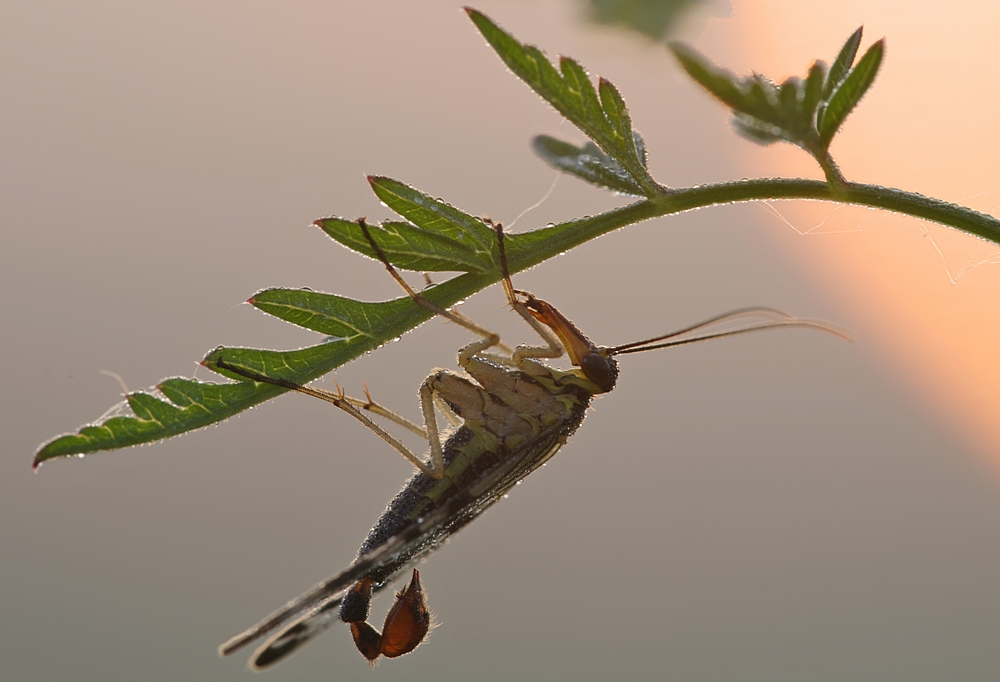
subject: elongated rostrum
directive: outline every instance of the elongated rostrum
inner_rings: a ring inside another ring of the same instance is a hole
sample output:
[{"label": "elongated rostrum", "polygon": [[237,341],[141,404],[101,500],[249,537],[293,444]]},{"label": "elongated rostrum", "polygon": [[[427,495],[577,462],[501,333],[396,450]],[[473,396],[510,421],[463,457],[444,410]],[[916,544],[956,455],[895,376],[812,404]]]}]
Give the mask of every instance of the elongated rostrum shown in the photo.
[{"label": "elongated rostrum", "polygon": [[[356,647],[372,665],[380,656],[395,657],[411,652],[426,638],[432,624],[418,570],[413,569],[410,581],[397,595],[380,632],[368,622],[372,595],[385,587],[393,576],[420,559],[502,497],[509,489],[552,457],[581,424],[593,396],[613,390],[619,370],[614,356],[775,327],[808,326],[844,336],[843,332],[823,323],[799,319],[769,308],[748,308],[727,313],[667,335],[610,348],[596,346],[555,307],[529,293],[512,288],[501,225],[495,224],[497,254],[507,301],[541,338],[545,345],[506,347],[497,336],[453,310],[445,310],[409,287],[388,260],[362,218],[358,223],[379,260],[417,304],[468,329],[480,337],[460,350],[457,362],[466,375],[439,369],[426,378],[419,391],[424,426],[417,425],[373,402],[300,385],[216,358],[216,367],[246,380],[266,382],[327,400],[357,419],[412,462],[418,470],[391,501],[366,538],[351,565],[220,647],[220,653],[226,656],[261,636],[273,634],[250,660],[257,670],[273,665],[339,621],[349,625]],[[427,438],[430,451],[427,461],[413,453],[367,415],[381,416]],[[708,327],[753,317],[765,320],[698,336],[693,333]],[[565,371],[542,364],[541,359],[557,358],[565,353],[574,367]],[[442,445],[437,409],[456,427]]]}]

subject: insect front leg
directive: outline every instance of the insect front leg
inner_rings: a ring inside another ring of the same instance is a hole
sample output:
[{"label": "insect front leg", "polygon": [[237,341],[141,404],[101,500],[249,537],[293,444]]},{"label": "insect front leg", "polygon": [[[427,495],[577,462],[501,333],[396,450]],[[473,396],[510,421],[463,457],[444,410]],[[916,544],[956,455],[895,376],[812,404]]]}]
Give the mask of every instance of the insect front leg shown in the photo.
[{"label": "insect front leg", "polygon": [[[535,318],[529,310],[529,306],[533,306],[537,301],[531,294],[514,289],[511,281],[504,240],[503,225],[490,223],[493,227],[497,236],[498,250],[503,277],[502,281],[504,290],[509,303],[513,308],[545,342],[544,346],[519,345],[512,354],[511,359],[515,365],[520,365],[522,360],[543,358],[548,359],[560,358],[564,352],[563,346],[553,333]],[[522,301],[518,296],[525,296],[527,301]]]}]

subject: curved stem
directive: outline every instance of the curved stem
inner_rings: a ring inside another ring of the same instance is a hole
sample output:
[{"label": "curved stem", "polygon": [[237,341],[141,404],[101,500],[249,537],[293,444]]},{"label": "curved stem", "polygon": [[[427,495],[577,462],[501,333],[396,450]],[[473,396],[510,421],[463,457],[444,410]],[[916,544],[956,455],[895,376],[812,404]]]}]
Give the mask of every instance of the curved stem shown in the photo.
[{"label": "curved stem", "polygon": [[1000,220],[966,207],[914,193],[886,187],[847,182],[837,188],[817,180],[772,178],[727,182],[675,190],[664,196],[644,200],[600,215],[573,221],[531,233],[539,238],[537,247],[522,258],[512,258],[512,271],[533,266],[556,254],[583,243],[595,237],[636,222],[709,206],[757,201],[799,199],[823,200],[881,209],[939,223],[1000,244]]},{"label": "curved stem", "polygon": [[818,199],[882,209],[931,221],[981,237],[1000,244],[1000,220],[966,207],[906,191],[874,185],[847,182],[840,187],[833,188],[825,182],[797,179],[759,179],[709,185],[676,192],[666,199],[676,203],[665,214],[710,205],[776,199]]},{"label": "curved stem", "polygon": [[[601,214],[571,221],[525,233],[507,235],[507,255],[511,273],[522,271],[599,236],[642,221],[710,206],[757,201],[800,199],[824,200],[882,209],[942,224],[1000,244],[1000,220],[963,206],[892,188],[848,182],[837,188],[818,180],[771,178],[726,182],[688,188],[671,190],[669,194],[639,201]],[[499,280],[499,273],[470,274],[447,281],[427,292],[427,297],[439,305],[448,307]],[[430,317],[430,313],[413,311],[413,318],[392,331],[394,337]]]},{"label": "curved stem", "polygon": [[839,166],[833,158],[828,152],[824,151],[821,156],[815,156],[826,177],[827,181],[831,186],[841,188],[845,186],[847,182]]}]

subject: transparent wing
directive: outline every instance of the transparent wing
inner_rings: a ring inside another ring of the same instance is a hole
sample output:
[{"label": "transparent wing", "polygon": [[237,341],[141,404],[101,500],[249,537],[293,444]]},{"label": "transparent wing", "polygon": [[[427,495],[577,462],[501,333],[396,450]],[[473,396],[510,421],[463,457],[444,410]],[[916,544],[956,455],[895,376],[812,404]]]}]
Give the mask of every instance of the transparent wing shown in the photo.
[{"label": "transparent wing", "polygon": [[255,625],[219,647],[220,656],[226,656],[276,630],[281,629],[253,655],[251,666],[260,669],[271,666],[313,639],[339,621],[339,605],[345,591],[358,580],[378,569],[397,563],[397,572],[433,551],[447,538],[459,530],[499,499],[514,485],[550,458],[565,441],[554,424],[529,443],[506,458],[501,465],[483,474],[481,478],[407,526],[389,541],[361,557],[344,570],[291,601]]},{"label": "transparent wing", "polygon": [[277,663],[320,635],[333,625],[341,622],[339,618],[339,608],[341,597],[332,600],[315,612],[306,614],[266,641],[253,655],[250,660],[250,667],[256,671],[261,671]]},{"label": "transparent wing", "polygon": [[[226,656],[242,648],[253,641],[279,628],[286,627],[269,643],[277,643],[285,633],[301,625],[307,626],[310,618],[324,619],[328,615],[336,616],[334,609],[338,606],[346,590],[358,580],[375,570],[387,565],[405,554],[412,553],[414,560],[431,551],[430,547],[421,552],[422,545],[427,544],[429,539],[440,535],[449,519],[458,513],[451,503],[436,509],[407,527],[397,536],[359,559],[344,570],[291,601],[252,627],[231,639],[219,647],[220,656]],[[254,658],[259,658],[265,652],[261,650]]]},{"label": "transparent wing", "polygon": [[[339,607],[343,597],[338,597],[331,600],[317,610],[304,615],[267,640],[263,645],[256,650],[250,660],[250,668],[256,671],[262,671],[274,665],[297,651],[303,646],[313,640],[334,625],[342,622],[339,617]],[[377,587],[373,591],[378,592],[385,588],[389,582]]]}]

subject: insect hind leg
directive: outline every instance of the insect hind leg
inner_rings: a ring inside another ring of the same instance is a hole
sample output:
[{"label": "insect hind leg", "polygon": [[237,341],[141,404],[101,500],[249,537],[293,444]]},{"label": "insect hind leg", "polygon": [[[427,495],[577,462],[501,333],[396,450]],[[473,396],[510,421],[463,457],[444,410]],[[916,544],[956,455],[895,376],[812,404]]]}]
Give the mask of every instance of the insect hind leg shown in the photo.
[{"label": "insect hind leg", "polygon": [[[342,390],[336,393],[297,384],[284,379],[269,377],[249,369],[231,364],[220,357],[215,360],[215,365],[219,368],[233,373],[250,380],[274,385],[318,398],[330,403],[347,413],[360,422],[398,452],[425,475],[435,479],[443,478],[444,471],[443,457],[435,420],[433,426],[434,439],[428,436],[432,428],[422,429],[417,425],[371,401],[370,397],[365,401],[345,396]],[[428,437],[431,444],[432,459],[430,466],[397,439],[359,410],[358,406],[387,418],[423,436]],[[431,410],[433,414],[433,401]]]}]

